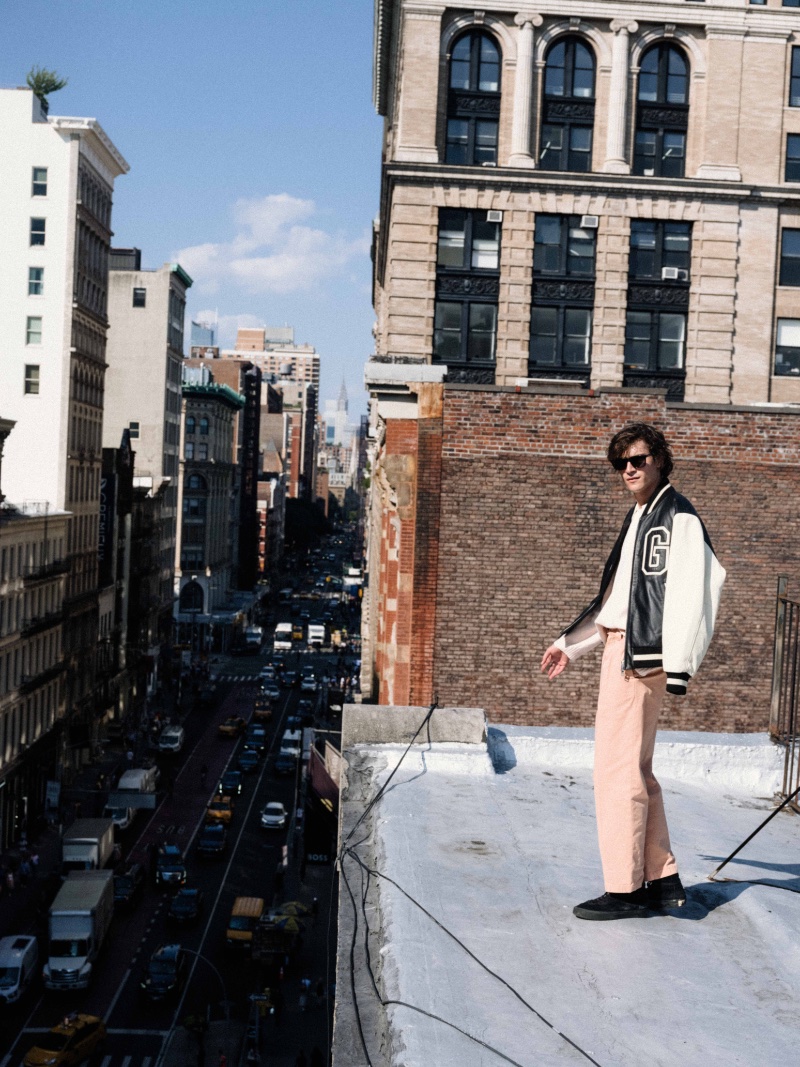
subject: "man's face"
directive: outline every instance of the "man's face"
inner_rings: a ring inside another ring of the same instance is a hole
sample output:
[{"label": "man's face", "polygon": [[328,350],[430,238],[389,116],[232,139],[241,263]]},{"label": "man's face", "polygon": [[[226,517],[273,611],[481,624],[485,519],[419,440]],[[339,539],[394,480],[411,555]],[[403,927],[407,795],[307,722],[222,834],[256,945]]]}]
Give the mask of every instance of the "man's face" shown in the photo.
[{"label": "man's face", "polygon": [[629,462],[621,475],[624,484],[635,496],[638,504],[644,504],[650,497],[661,479],[661,469],[652,455],[646,443],[642,440],[636,440],[623,454],[624,458],[635,456],[648,455],[644,465],[637,469]]}]

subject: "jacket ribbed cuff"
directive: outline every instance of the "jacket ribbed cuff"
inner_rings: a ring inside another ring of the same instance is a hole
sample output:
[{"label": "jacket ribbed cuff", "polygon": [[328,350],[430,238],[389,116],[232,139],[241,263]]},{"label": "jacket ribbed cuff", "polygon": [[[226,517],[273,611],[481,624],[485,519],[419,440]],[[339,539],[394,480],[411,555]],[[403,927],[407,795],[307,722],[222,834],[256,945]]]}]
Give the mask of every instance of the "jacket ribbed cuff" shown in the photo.
[{"label": "jacket ribbed cuff", "polygon": [[685,695],[689,678],[688,673],[673,673],[667,672],[667,684],[666,689],[668,693],[675,695]]}]

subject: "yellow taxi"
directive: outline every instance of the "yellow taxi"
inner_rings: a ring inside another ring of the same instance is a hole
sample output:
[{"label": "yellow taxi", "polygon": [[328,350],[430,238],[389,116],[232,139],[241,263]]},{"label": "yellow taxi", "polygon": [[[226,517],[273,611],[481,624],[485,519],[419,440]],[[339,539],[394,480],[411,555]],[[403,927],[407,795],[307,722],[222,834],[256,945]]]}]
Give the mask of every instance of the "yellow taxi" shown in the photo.
[{"label": "yellow taxi", "polygon": [[106,1038],[106,1027],[101,1018],[79,1013],[75,1013],[66,1016],[47,1033],[39,1038],[37,1042],[26,1054],[23,1060],[23,1067],[71,1067],[82,1063],[97,1052]]},{"label": "yellow taxi", "polygon": [[217,796],[207,807],[205,815],[205,820],[206,824],[210,824],[221,823],[225,825],[229,825],[232,819],[234,804],[231,796]]},{"label": "yellow taxi", "polygon": [[226,737],[238,737],[243,733],[247,724],[243,717],[232,716],[225,719],[218,727],[218,735]]}]

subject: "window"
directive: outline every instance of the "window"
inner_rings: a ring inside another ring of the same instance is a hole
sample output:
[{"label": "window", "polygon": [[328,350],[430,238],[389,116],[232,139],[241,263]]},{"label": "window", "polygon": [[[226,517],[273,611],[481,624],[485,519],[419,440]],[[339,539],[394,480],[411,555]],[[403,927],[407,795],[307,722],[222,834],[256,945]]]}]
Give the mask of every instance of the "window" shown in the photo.
[{"label": "window", "polygon": [[36,345],[41,344],[42,336],[42,318],[38,316],[28,316],[26,320],[26,345]]},{"label": "window", "polygon": [[205,518],[207,502],[205,498],[201,497],[184,497],[183,506],[183,513],[185,518]]},{"label": "window", "polygon": [[534,274],[577,275],[594,275],[595,229],[582,229],[580,216],[537,215],[535,222],[534,255]]},{"label": "window", "polygon": [[25,365],[24,389],[24,393],[30,395],[38,395],[40,390],[40,365]]},{"label": "window", "polygon": [[133,421],[129,423],[129,435],[131,439],[138,439],[140,435],[140,423],[137,421]]},{"label": "window", "polygon": [[208,435],[209,431],[209,421],[208,417],[201,417],[199,424],[199,431],[201,435]]},{"label": "window", "polygon": [[47,195],[47,168],[39,167],[32,167],[32,196],[39,197],[43,197]]},{"label": "window", "polygon": [[789,106],[796,107],[800,107],[800,47],[796,46],[792,48],[791,57],[790,89],[789,96]]},{"label": "window", "polygon": [[777,319],[776,342],[775,375],[782,376],[789,375],[800,376],[800,319]]},{"label": "window", "polygon": [[208,461],[208,444],[204,442],[200,442],[197,447],[197,459],[200,461]]},{"label": "window", "polygon": [[780,263],[779,284],[783,286],[800,286],[800,229],[783,229],[781,236],[781,244]]},{"label": "window", "polygon": [[189,478],[187,482],[187,488],[191,490],[207,492],[207,484],[205,480],[201,475],[193,474]]},{"label": "window", "polygon": [[458,38],[452,49],[447,114],[445,163],[465,165],[494,165],[497,161],[498,126],[500,108],[500,52],[493,39],[485,33],[474,32]]},{"label": "window", "polygon": [[40,267],[29,267],[28,272],[28,294],[36,296],[43,295],[43,286],[44,268]]},{"label": "window", "polygon": [[689,279],[691,248],[691,225],[687,223],[668,222],[653,220],[632,220],[631,225],[629,270],[629,278],[660,281],[685,282]]},{"label": "window", "polygon": [[185,459],[190,460],[194,460],[195,451],[195,447],[194,442],[188,441],[185,442],[184,455]]},{"label": "window", "polygon": [[559,378],[571,378],[588,386],[591,343],[591,328],[594,298],[595,250],[595,229],[581,227],[581,216],[537,215],[535,221],[533,281],[530,332],[530,348],[528,372],[531,377],[553,374]]},{"label": "window", "polygon": [[595,73],[594,54],[579,38],[564,38],[552,45],[546,54],[543,119],[541,130],[540,167],[546,170],[587,172],[591,170],[591,160],[594,117]]},{"label": "window", "polygon": [[43,218],[31,218],[30,223],[30,246],[45,246],[46,224],[46,220]]},{"label": "window", "polygon": [[625,341],[625,367],[653,371],[678,370],[683,369],[685,343],[686,315],[670,312],[629,310],[627,314]]},{"label": "window", "polygon": [[195,430],[195,417],[190,415],[186,417],[185,424],[185,432],[188,436],[188,434],[194,434]]},{"label": "window", "polygon": [[132,304],[133,308],[144,308],[146,305],[146,295],[147,291],[146,288],[140,287],[133,287]]},{"label": "window", "polygon": [[800,134],[787,134],[787,144],[785,168],[785,180],[789,182],[796,182],[800,181]]},{"label": "window", "polygon": [[589,366],[590,353],[592,308],[542,307],[533,306],[531,314],[530,374],[535,377],[535,369],[544,366]]},{"label": "window", "polygon": [[[439,232],[437,262],[437,297],[434,320],[433,361],[462,365],[461,369],[448,374],[448,379],[493,381],[499,281],[500,222],[489,222],[486,212],[455,209],[441,209],[439,215]],[[465,364],[482,364],[486,370],[467,372]]]},{"label": "window", "polygon": [[634,173],[646,176],[684,177],[685,169],[686,133],[688,126],[688,64],[682,52],[672,45],[661,43],[648,50],[644,55],[640,65],[636,130],[634,148]]}]

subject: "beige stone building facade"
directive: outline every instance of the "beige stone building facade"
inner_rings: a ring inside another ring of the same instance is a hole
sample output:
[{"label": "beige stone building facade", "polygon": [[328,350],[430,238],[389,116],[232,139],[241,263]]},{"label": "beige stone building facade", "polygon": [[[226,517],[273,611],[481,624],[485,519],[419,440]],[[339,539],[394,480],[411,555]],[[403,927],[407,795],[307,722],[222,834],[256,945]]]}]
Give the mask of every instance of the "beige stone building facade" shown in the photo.
[{"label": "beige stone building facade", "polygon": [[556,6],[485,4],[479,12],[421,0],[377,3],[376,104],[386,119],[381,217],[375,236],[376,352],[379,358],[445,363],[448,380],[516,385],[529,379],[577,380],[594,387],[631,385],[668,387],[672,397],[711,403],[790,402],[800,401],[800,270],[800,34],[800,12],[776,2],[642,3],[566,0]]},{"label": "beige stone building facade", "polygon": [[367,572],[362,621],[362,692],[383,703],[481,706],[505,722],[586,725],[592,722],[596,664],[579,665],[560,689],[541,680],[537,667],[543,650],[594,594],[602,566],[627,506],[604,457],[608,439],[624,422],[646,420],[662,427],[676,447],[675,485],[698,506],[729,576],[710,659],[684,702],[671,704],[663,723],[681,729],[765,729],[769,703],[767,672],[752,683],[752,664],[770,662],[777,575],[797,575],[800,562],[793,535],[800,441],[800,11],[795,0],[747,0],[490,2],[471,9],[429,0],[376,0],[374,99],[384,123],[380,207],[373,233],[375,353],[365,369],[370,402],[370,495],[366,536]]}]

